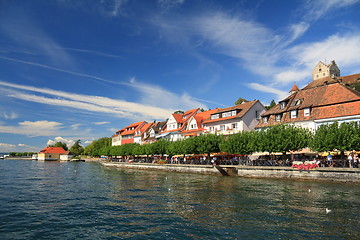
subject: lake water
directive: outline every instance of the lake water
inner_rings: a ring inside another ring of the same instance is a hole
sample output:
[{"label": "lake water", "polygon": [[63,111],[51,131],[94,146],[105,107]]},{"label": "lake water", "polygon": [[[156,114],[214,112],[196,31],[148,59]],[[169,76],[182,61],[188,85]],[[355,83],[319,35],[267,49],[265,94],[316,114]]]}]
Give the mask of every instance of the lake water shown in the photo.
[{"label": "lake water", "polygon": [[[359,185],[350,184],[297,181],[250,179],[235,177],[226,177],[176,173],[129,170],[121,170],[103,167],[95,163],[45,162],[18,160],[0,160],[0,239],[7,239],[359,239],[360,221],[360,190]],[[332,209],[330,213],[326,213],[325,208]]]}]

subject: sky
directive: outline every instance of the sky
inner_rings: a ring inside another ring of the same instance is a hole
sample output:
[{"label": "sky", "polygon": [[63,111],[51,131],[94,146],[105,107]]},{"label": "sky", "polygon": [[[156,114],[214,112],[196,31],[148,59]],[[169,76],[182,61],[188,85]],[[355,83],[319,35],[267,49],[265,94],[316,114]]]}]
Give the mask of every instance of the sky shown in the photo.
[{"label": "sky", "polygon": [[196,108],[211,109],[233,106],[235,101],[241,97],[247,100],[259,99],[266,106],[273,100],[278,101],[286,97],[294,83],[301,88],[311,81],[311,72],[319,60],[329,64],[334,59],[338,65],[342,76],[360,72],[360,0],[274,0],[270,1],[262,0],[102,0],[0,0],[0,152],[19,152],[38,151],[50,144],[61,141],[71,146],[78,138],[84,146],[94,140],[104,137],[110,137],[118,130],[132,123],[142,121],[164,121],[176,110],[188,110]]}]

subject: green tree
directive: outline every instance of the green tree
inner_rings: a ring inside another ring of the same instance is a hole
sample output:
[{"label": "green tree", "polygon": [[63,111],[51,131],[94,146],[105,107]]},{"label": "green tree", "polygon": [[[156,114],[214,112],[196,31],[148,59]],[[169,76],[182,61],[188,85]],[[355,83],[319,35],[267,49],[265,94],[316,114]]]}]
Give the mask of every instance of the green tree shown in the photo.
[{"label": "green tree", "polygon": [[158,154],[162,156],[167,153],[167,148],[170,143],[169,141],[164,139],[161,139],[151,144],[152,155],[153,154]]},{"label": "green tree", "polygon": [[78,156],[82,154],[84,151],[84,147],[80,145],[81,141],[82,140],[77,140],[72,146],[70,149],[70,151],[74,156]]},{"label": "green tree", "polygon": [[67,144],[63,142],[56,142],[55,144],[51,145],[48,146],[51,147],[62,147],[66,152],[68,149]]},{"label": "green tree", "polygon": [[273,100],[272,100],[269,106],[265,106],[265,108],[268,110],[275,106],[276,104],[277,103]]},{"label": "green tree", "polygon": [[111,138],[106,137],[95,140],[90,144],[91,145],[86,146],[84,150],[84,154],[92,156],[101,156],[102,154],[101,149],[104,147],[110,147],[112,142]]},{"label": "green tree", "polygon": [[223,136],[218,135],[214,134],[204,134],[195,138],[196,151],[201,154],[206,154],[208,155],[208,159],[210,159],[210,154],[212,153],[216,153],[220,151],[220,145],[223,140]]},{"label": "green tree", "polygon": [[360,147],[359,143],[360,143],[360,127],[353,122],[351,123],[340,123],[336,122],[332,124],[325,124],[320,126],[317,130],[314,136],[310,147],[314,150],[322,152],[325,151],[331,151],[336,149],[342,152],[352,150],[358,150]]},{"label": "green tree", "polygon": [[261,151],[267,151],[271,153],[279,152],[283,153],[284,158],[286,153],[286,152],[299,150],[309,146],[311,138],[311,133],[306,129],[301,128],[293,125],[289,125],[281,124],[282,125],[277,125],[267,129],[259,132],[259,135],[257,139],[258,143],[258,148]]},{"label": "green tree", "polygon": [[247,101],[245,99],[240,97],[240,98],[237,99],[234,104],[237,105],[238,105],[244,102],[245,101]]},{"label": "green tree", "polygon": [[226,152],[230,154],[235,154],[248,155],[256,151],[255,142],[255,136],[258,132],[248,132],[244,131],[236,134],[230,135],[229,135],[226,140],[221,143],[220,148],[221,152]]}]

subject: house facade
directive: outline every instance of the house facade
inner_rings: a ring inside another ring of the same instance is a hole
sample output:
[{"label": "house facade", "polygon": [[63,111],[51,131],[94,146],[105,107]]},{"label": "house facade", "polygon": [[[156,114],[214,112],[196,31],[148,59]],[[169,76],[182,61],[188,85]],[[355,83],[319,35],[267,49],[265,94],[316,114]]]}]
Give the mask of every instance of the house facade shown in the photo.
[{"label": "house facade", "polygon": [[175,113],[170,116],[166,123],[165,131],[162,131],[158,136],[159,140],[161,138],[170,140],[171,141],[177,141],[182,139],[183,137],[181,133],[181,132],[185,130],[187,126],[190,119],[198,113],[201,112],[199,107],[188,111],[182,114],[177,114]]},{"label": "house facade", "polygon": [[188,123],[185,127],[180,133],[181,134],[183,139],[184,138],[194,136],[198,136],[206,132],[206,129],[203,122],[210,118],[211,114],[218,112],[218,108],[210,110],[198,112],[194,115],[189,118]]},{"label": "house facade", "polygon": [[140,122],[134,123],[116,132],[116,134],[112,136],[112,146],[117,146],[129,143],[134,143],[135,141],[135,136],[144,125],[148,123],[144,121],[142,121]]},{"label": "house facade", "polygon": [[241,104],[226,108],[217,109],[217,111],[211,114],[209,119],[203,122],[206,132],[211,133],[216,133],[224,135],[234,134],[243,131],[250,131],[254,129],[258,125],[260,118],[261,114],[265,113],[266,110],[259,100],[255,100],[253,101],[245,101]]},{"label": "house facade", "polygon": [[[281,101],[275,106],[267,111],[263,114],[260,122],[257,127],[259,129],[269,127],[278,124],[288,123],[315,131],[323,124],[330,124],[336,121],[340,123],[345,122],[360,122],[360,93],[349,87],[350,81],[355,81],[356,76],[349,77],[345,76],[343,77],[327,76],[320,78],[313,76],[314,80],[301,90],[294,86],[290,92],[289,96]],[[319,73],[321,69],[315,70],[324,66],[318,64],[313,71],[313,75]],[[341,72],[336,70],[335,72]]]},{"label": "house facade", "polygon": [[152,143],[156,141],[157,141],[158,138],[160,133],[164,131],[166,131],[166,121],[162,121],[160,122],[154,122],[150,128],[146,131],[145,131],[143,139],[143,143]]},{"label": "house facade", "polygon": [[61,147],[46,147],[39,152],[37,156],[37,160],[42,161],[57,161],[61,159],[61,155],[63,159],[64,157],[65,159],[65,155],[68,155],[68,152],[66,151]]}]

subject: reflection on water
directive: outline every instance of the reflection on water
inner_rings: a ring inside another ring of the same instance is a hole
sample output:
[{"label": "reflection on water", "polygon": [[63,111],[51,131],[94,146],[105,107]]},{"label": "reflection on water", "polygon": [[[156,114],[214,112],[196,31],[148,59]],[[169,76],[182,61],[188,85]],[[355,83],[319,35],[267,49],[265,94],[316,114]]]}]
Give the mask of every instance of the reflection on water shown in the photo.
[{"label": "reflection on water", "polygon": [[[4,160],[0,162],[0,192],[1,215],[0,232],[2,239],[67,239],[71,238],[128,239],[257,239],[356,239],[360,222],[360,194],[359,185],[341,184],[319,182],[249,179],[234,177],[224,177],[175,173],[116,169],[106,168],[94,163],[66,163]],[[333,209],[331,213],[326,214],[325,208]]]}]

